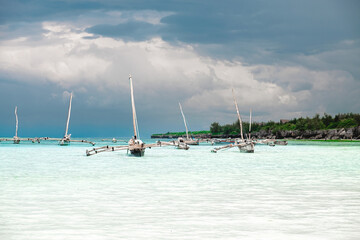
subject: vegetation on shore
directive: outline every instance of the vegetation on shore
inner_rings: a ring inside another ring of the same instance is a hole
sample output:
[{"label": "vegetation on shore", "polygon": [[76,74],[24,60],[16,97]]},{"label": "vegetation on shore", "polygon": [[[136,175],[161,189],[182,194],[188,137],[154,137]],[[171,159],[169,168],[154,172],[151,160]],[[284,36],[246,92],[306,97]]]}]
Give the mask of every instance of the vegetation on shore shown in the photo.
[{"label": "vegetation on shore", "polygon": [[[263,122],[259,123],[256,122],[252,123],[252,132],[258,132],[262,130],[275,132],[280,131],[286,131],[297,130],[301,131],[310,130],[322,130],[329,129],[348,128],[360,126],[360,114],[349,113],[343,114],[338,114],[333,117],[330,115],[325,113],[322,118],[318,113],[312,118],[307,117],[305,118],[295,118],[285,123],[270,121],[266,123]],[[210,131],[212,135],[235,135],[240,133],[239,121],[238,120],[232,124],[228,124],[222,125],[216,122],[212,123],[210,127]],[[243,129],[244,133],[248,132],[249,128],[249,122],[243,122]]]}]

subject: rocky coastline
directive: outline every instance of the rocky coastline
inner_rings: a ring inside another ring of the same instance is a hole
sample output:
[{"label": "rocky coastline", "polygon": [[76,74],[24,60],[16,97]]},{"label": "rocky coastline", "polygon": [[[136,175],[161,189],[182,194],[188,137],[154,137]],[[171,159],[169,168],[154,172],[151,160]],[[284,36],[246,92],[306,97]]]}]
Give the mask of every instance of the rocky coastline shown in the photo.
[{"label": "rocky coastline", "polygon": [[[269,131],[262,130],[258,132],[253,132],[252,135],[253,138],[262,139],[287,139],[310,140],[342,140],[340,139],[349,140],[360,140],[360,126],[357,127],[349,128],[334,129],[324,130],[311,130],[299,131],[301,130],[287,131],[284,130],[280,131],[273,131],[269,130]],[[192,137],[197,138],[237,138],[241,135],[235,135],[225,134],[221,135],[203,134],[198,134],[196,135],[192,135]],[[178,138],[178,135],[164,134],[157,134],[150,137],[153,138]],[[181,137],[187,137],[185,135]]]}]

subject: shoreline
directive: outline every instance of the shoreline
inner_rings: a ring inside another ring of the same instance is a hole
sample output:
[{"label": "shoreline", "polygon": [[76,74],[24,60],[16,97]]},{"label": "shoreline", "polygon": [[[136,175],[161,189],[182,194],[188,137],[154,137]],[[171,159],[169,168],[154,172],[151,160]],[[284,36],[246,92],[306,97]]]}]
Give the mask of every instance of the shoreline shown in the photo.
[{"label": "shoreline", "polygon": [[[263,139],[275,139],[298,140],[310,140],[329,141],[338,140],[345,141],[343,140],[354,141],[360,141],[360,126],[350,128],[331,129],[321,130],[307,130],[303,131],[297,130],[292,130],[284,131],[286,130],[275,131],[267,130],[269,131],[262,130],[258,132],[252,132],[251,134],[252,138]],[[239,138],[241,134],[211,134],[210,131],[198,131],[202,133],[193,132],[196,134],[189,134],[194,138],[219,138],[223,139],[232,138]],[[174,133],[158,134],[152,134],[150,138],[158,138],[171,139],[181,137],[186,137],[186,134],[183,134],[183,132],[172,132]]]}]

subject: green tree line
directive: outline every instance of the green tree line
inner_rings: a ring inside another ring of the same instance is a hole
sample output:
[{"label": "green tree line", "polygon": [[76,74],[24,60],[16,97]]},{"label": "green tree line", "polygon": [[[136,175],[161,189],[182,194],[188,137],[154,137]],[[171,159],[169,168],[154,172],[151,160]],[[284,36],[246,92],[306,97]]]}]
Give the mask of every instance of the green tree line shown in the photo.
[{"label": "green tree line", "polygon": [[[298,130],[302,131],[307,130],[320,130],[327,129],[348,128],[360,126],[360,114],[348,113],[342,114],[338,114],[333,117],[330,115],[325,113],[322,117],[318,114],[311,118],[308,117],[304,118],[295,118],[285,123],[270,121],[266,123],[262,122],[259,123],[255,122],[251,125],[252,132],[257,132],[263,130],[269,131],[269,130],[274,132],[284,130]],[[210,127],[210,132],[214,135],[224,134],[227,135],[233,135],[240,134],[240,129],[239,120],[238,120],[232,124],[221,125],[217,122],[213,122]],[[243,130],[244,134],[249,132],[249,122],[243,122]]]}]

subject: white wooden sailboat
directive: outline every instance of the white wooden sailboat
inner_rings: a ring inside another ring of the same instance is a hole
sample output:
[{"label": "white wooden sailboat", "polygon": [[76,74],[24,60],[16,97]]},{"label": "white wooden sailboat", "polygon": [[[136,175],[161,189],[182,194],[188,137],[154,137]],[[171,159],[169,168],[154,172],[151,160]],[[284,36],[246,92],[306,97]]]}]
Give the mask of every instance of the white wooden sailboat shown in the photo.
[{"label": "white wooden sailboat", "polygon": [[[243,131],[242,120],[239,111],[237,102],[235,98],[234,90],[232,88],[232,91],[234,102],[236,109],[239,121],[241,134],[241,139],[238,139],[236,142],[238,145],[239,143],[238,147],[241,153],[242,152],[249,153],[253,153],[254,151],[254,143],[249,138],[245,140],[243,135]],[[250,113],[251,115],[251,110]],[[250,121],[251,123],[251,120]]]},{"label": "white wooden sailboat", "polygon": [[95,145],[95,143],[90,141],[84,140],[75,140],[71,139],[71,134],[68,134],[71,111],[72,101],[73,94],[71,91],[70,96],[67,119],[65,128],[65,132],[63,138],[50,138],[48,137],[40,138],[41,140],[58,141],[58,144],[61,146],[66,146],[70,145],[70,141],[71,142],[88,143],[94,145]]},{"label": "white wooden sailboat", "polygon": [[[242,120],[240,115],[237,102],[235,98],[234,91],[232,88],[232,93],[234,102],[236,109],[237,114],[240,126],[240,139],[235,139],[235,140],[234,144],[231,144],[216,148],[211,151],[216,153],[216,152],[223,149],[228,149],[234,147],[238,147],[240,151],[240,152],[249,153],[254,153],[254,149],[255,145],[253,141],[250,138],[250,134],[247,136],[249,136],[248,139],[244,139],[243,132]],[[251,109],[250,111],[250,123],[251,121]],[[251,127],[249,127],[249,128],[251,132]]]},{"label": "white wooden sailboat", "polygon": [[37,142],[40,143],[40,138],[36,137],[32,138],[22,138],[18,137],[18,120],[17,109],[17,105],[15,108],[15,118],[16,122],[15,128],[16,126],[15,132],[15,136],[12,138],[0,138],[0,142],[11,141],[15,144],[19,144],[22,141],[32,141],[33,143]]},{"label": "white wooden sailboat", "polygon": [[127,146],[123,145],[117,146],[106,146],[90,149],[92,150],[86,150],[86,155],[89,156],[99,153],[104,152],[123,150],[127,150],[127,152],[134,156],[138,156],[139,157],[144,156],[145,150],[147,148],[155,147],[168,146],[175,146],[175,144],[173,143],[163,143],[159,141],[157,143],[151,144],[146,144],[140,140],[138,127],[136,113],[134,97],[132,79],[131,75],[129,75],[130,88],[131,94],[131,102],[132,108],[133,122],[134,136],[128,141],[128,145]]},{"label": "white wooden sailboat", "polygon": [[188,128],[187,126],[187,122],[180,102],[179,101],[179,105],[180,109],[183,119],[186,130],[186,139],[183,141],[188,145],[199,145],[199,140],[195,140],[189,137]]},{"label": "white wooden sailboat", "polygon": [[133,122],[134,134],[133,138],[130,139],[128,143],[129,147],[132,147],[127,151],[130,151],[131,154],[135,156],[144,156],[145,151],[144,144],[140,139],[139,135],[137,118],[135,106],[134,96],[132,78],[130,74],[129,76],[130,87],[131,93],[131,102],[132,106]]}]

